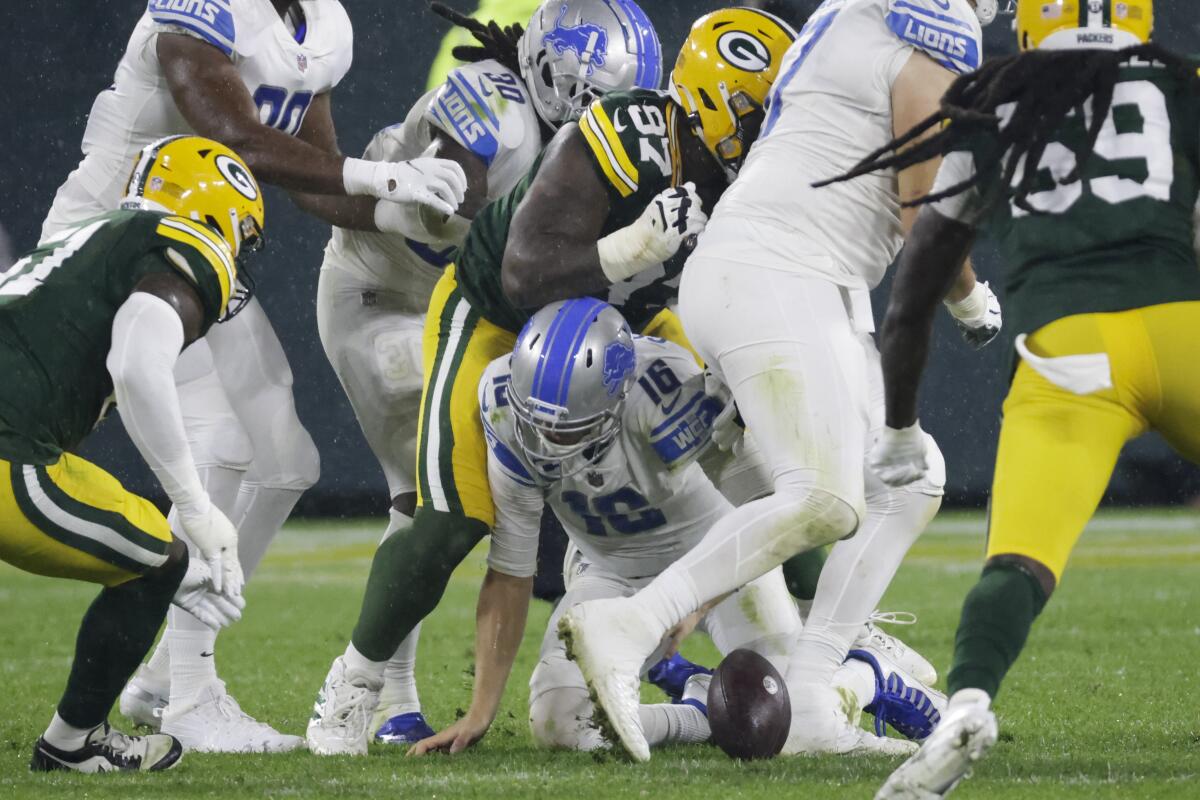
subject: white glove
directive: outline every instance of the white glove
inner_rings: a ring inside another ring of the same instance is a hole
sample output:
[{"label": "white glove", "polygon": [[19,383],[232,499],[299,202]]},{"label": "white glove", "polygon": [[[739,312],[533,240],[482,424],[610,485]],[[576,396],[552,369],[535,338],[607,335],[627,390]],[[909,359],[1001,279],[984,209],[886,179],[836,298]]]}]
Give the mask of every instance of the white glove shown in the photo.
[{"label": "white glove", "polygon": [[868,463],[871,469],[889,486],[904,486],[924,477],[928,471],[927,441],[918,421],[905,429],[896,429],[885,426],[868,456]]},{"label": "white glove", "polygon": [[641,216],[630,225],[603,238],[597,243],[601,267],[611,282],[618,283],[668,260],[676,254],[685,241],[703,232],[708,219],[704,211],[694,183],[688,182],[682,186],[668,189],[657,195],[649,204]]},{"label": "white glove", "polygon": [[997,337],[1002,327],[1002,314],[999,301],[987,282],[977,282],[975,287],[967,297],[957,302],[944,301],[945,305],[953,317],[963,337],[973,349],[981,349]]},{"label": "white glove", "polygon": [[709,369],[704,371],[704,390],[706,395],[716,398],[723,403],[724,408],[713,421],[711,437],[714,444],[723,452],[730,452],[735,456],[740,456],[745,432],[744,424],[739,413],[731,391],[725,383]]},{"label": "white glove", "polygon": [[349,158],[344,161],[343,170],[344,189],[348,195],[369,195],[380,199],[403,203],[409,202],[427,205],[448,216],[453,215],[464,199],[468,183],[464,171],[458,163],[447,159],[422,157],[402,162],[378,162]]},{"label": "white glove", "polygon": [[187,540],[199,550],[201,558],[206,562],[210,571],[213,590],[230,598],[240,598],[244,583],[244,577],[237,553],[238,538],[236,529],[223,513],[205,496],[203,505],[175,505],[175,511],[182,533]]},{"label": "white glove", "polygon": [[187,611],[213,630],[219,630],[240,619],[246,601],[239,595],[231,597],[213,590],[213,574],[206,562],[198,558],[191,558],[187,571],[172,601],[177,606]]}]

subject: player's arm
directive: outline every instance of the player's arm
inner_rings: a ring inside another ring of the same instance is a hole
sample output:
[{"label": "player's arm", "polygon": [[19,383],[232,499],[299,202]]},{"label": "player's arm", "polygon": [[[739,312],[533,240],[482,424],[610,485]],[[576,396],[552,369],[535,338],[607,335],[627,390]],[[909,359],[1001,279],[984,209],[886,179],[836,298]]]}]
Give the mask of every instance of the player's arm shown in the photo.
[{"label": "player's arm", "polygon": [[[105,362],[114,385],[114,392],[126,430],[175,507],[185,536],[198,548],[211,569],[214,588],[224,594],[234,612],[242,608],[241,591],[243,579],[237,553],[237,534],[234,527],[211,501],[202,484],[187,441],[174,376],[175,364],[182,349],[202,335],[208,316],[196,291],[181,275],[167,270],[167,263],[155,264],[161,271],[146,275],[114,316],[110,351]],[[167,256],[155,252],[144,257],[162,262]]]},{"label": "player's arm", "polygon": [[466,715],[448,728],[414,746],[409,754],[420,755],[434,751],[460,752],[483,738],[495,718],[524,633],[536,564],[540,519],[544,503],[543,491],[536,487],[505,445],[494,437],[489,437],[488,472],[496,515],[488,559],[488,569],[477,601],[474,684],[471,705]]},{"label": "player's arm", "polygon": [[502,264],[502,287],[509,301],[521,308],[536,308],[557,300],[597,293],[673,257],[685,239],[701,231],[706,220],[695,187],[691,184],[661,192],[633,224],[600,238],[611,209],[610,192],[594,167],[594,157],[579,125],[566,125],[549,144],[538,173],[513,218]]},{"label": "player's arm", "polygon": [[411,162],[384,164],[347,158],[299,138],[292,137],[261,122],[254,102],[230,58],[219,48],[199,38],[180,33],[160,33],[156,41],[157,54],[167,85],[180,112],[196,133],[219,141],[236,150],[259,180],[295,192],[340,195],[369,195],[382,199],[424,202],[451,213],[462,198],[461,184],[465,179],[445,162],[415,165]]},{"label": "player's arm", "polygon": [[[942,97],[955,78],[954,74],[923,53],[914,52],[892,85],[893,134],[900,137],[939,109]],[[987,284],[979,282],[971,264],[968,252],[944,298],[948,309],[972,346],[981,347],[991,341],[999,333],[1001,321],[999,303]],[[913,201],[930,194],[941,163],[941,158],[934,158],[901,171],[898,176],[899,194],[902,203]],[[906,238],[910,236],[917,219],[919,207],[901,207],[901,224]],[[937,133],[932,128],[922,139]]]}]

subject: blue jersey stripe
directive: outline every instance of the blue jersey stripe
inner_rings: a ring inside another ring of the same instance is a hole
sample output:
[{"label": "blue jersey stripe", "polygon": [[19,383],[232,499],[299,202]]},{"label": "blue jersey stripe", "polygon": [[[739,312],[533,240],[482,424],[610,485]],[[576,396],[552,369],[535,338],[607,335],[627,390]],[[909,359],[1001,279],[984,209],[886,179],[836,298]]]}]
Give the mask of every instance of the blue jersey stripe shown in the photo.
[{"label": "blue jersey stripe", "polygon": [[892,11],[887,15],[886,23],[895,35],[904,42],[926,53],[952,72],[963,74],[977,69],[981,61],[980,44],[973,32],[966,34],[941,26],[927,19],[904,12]]},{"label": "blue jersey stripe", "polygon": [[485,437],[492,452],[501,466],[510,476],[514,480],[522,485],[529,487],[535,487],[536,483],[520,460],[511,449],[501,441],[489,423],[484,419]]},{"label": "blue jersey stripe", "polygon": [[616,4],[630,19],[636,41],[638,56],[638,69],[635,81],[637,88],[654,89],[660,88],[663,73],[662,52],[661,45],[655,28],[641,7],[632,0],[615,0]]},{"label": "blue jersey stripe", "polygon": [[796,42],[801,43],[801,51],[783,76],[777,80],[768,99],[769,106],[766,120],[759,138],[767,137],[777,122],[783,108],[782,95],[783,91],[803,65],[814,48],[826,33],[841,10],[841,6],[837,5],[831,8],[821,16],[821,9],[809,20]]},{"label": "blue jersey stripe", "polygon": [[961,27],[973,34],[973,28],[970,23],[954,16],[943,14],[905,2],[902,0],[895,0],[892,4],[893,9],[906,9],[942,22],[951,24],[958,27]]},{"label": "blue jersey stripe", "polygon": [[456,69],[450,73],[449,80],[456,86],[460,87],[460,91],[465,88],[475,102],[473,109],[482,122],[481,110],[488,121],[498,130],[500,126],[499,120],[493,113],[490,107],[479,94],[460,70]]},{"label": "blue jersey stripe", "polygon": [[236,36],[234,17],[228,3],[221,0],[148,0],[147,9],[153,19],[160,24],[175,25],[193,31],[227,55],[232,55]]}]

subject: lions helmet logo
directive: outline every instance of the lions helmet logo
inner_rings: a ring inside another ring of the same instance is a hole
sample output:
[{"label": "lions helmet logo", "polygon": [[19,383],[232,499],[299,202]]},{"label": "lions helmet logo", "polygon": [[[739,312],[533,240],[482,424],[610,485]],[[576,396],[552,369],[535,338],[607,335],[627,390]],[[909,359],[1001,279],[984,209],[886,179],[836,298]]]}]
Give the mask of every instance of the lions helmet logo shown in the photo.
[{"label": "lions helmet logo", "polygon": [[632,345],[619,341],[614,341],[607,346],[604,353],[603,376],[603,383],[610,396],[620,390],[628,375],[636,365],[636,357]]},{"label": "lions helmet logo", "polygon": [[721,56],[732,65],[746,72],[761,72],[766,70],[771,66],[772,60],[770,51],[760,39],[746,32],[738,30],[725,32],[718,40],[718,50]]},{"label": "lions helmet logo", "polygon": [[569,51],[574,52],[582,65],[586,68],[588,77],[592,75],[596,69],[604,67],[608,53],[608,33],[602,26],[591,23],[583,22],[574,26],[565,25],[564,21],[569,7],[563,4],[553,29],[543,36],[543,43],[554,50],[560,56]]}]

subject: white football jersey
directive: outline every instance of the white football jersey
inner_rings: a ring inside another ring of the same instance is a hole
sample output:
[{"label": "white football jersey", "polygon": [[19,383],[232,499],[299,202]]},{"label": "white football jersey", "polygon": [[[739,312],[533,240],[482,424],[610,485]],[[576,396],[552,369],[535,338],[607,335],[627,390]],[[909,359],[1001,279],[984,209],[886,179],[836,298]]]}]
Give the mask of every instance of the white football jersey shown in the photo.
[{"label": "white football jersey", "polygon": [[707,477],[695,459],[711,439],[711,423],[723,407],[717,399],[704,394],[702,374],[693,357],[681,347],[660,339],[634,336],[638,379],[626,400],[619,437],[595,465],[564,479],[549,480],[534,467],[519,445],[507,393],[510,376],[508,355],[490,363],[480,382],[480,403],[489,450],[489,481],[497,514],[488,563],[499,572],[525,578],[535,574],[540,517],[547,501],[572,540],[588,561],[624,578],[647,578],[658,574],[700,540],[715,521],[733,508]]},{"label": "white football jersey", "polygon": [[91,163],[71,176],[82,182],[90,194],[105,205],[114,208],[136,155],[144,146],[165,136],[194,133],[177,108],[161,70],[156,51],[157,36],[163,32],[188,34],[213,45],[232,60],[258,108],[261,122],[293,135],[299,131],[313,97],[334,89],[350,68],[353,50],[353,31],[348,15],[338,0],[299,0],[305,20],[294,34],[268,0],[148,0],[147,9],[133,31],[111,87],[97,97],[89,117],[82,148]]},{"label": "white football jersey", "polygon": [[902,245],[897,177],[893,169],[816,190],[810,184],[842,174],[894,137],[890,90],[914,51],[921,51],[957,74],[977,69],[982,56],[981,25],[967,0],[826,0],[812,15],[784,59],[768,101],[763,128],[736,181],[720,200],[696,251],[707,257],[814,274],[852,289],[874,289]]},{"label": "white football jersey", "polygon": [[[402,161],[423,156],[438,130],[483,160],[487,167],[489,202],[507,194],[528,172],[544,145],[538,120],[522,78],[498,62],[489,60],[462,66],[452,71],[443,85],[423,96],[412,108],[403,123],[381,130],[368,146],[364,158],[374,161]],[[429,293],[469,228],[464,224],[456,237],[440,241],[419,242],[397,235],[336,229],[327,248],[324,267],[346,270],[370,286],[417,294]]]}]

